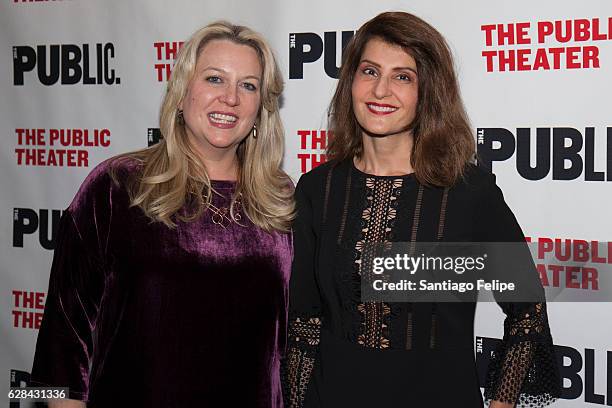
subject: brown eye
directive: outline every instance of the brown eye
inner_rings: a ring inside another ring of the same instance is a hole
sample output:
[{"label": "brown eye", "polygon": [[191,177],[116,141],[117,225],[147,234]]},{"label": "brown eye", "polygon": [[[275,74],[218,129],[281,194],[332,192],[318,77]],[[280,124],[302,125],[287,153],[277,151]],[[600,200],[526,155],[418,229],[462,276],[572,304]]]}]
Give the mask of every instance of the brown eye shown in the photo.
[{"label": "brown eye", "polygon": [[369,67],[365,68],[361,71],[363,74],[373,76],[377,76],[377,72],[372,68]]},{"label": "brown eye", "polygon": [[400,74],[396,77],[401,81],[410,82],[412,82],[412,79],[410,75],[406,74]]}]

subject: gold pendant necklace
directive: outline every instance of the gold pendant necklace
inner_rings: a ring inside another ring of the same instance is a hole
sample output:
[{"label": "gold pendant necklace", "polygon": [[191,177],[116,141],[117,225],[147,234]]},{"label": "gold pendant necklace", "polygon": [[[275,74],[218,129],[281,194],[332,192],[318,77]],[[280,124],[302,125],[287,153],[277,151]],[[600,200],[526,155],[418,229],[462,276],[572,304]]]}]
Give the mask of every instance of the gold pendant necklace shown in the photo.
[{"label": "gold pendant necklace", "polygon": [[[242,217],[240,213],[241,209],[241,195],[239,195],[232,205],[234,211],[230,211],[230,207],[218,207],[212,204],[212,200],[208,205],[207,209],[211,211],[211,219],[213,223],[220,226],[224,228],[233,222],[239,223],[241,221]],[[233,212],[233,218],[231,213]]]}]

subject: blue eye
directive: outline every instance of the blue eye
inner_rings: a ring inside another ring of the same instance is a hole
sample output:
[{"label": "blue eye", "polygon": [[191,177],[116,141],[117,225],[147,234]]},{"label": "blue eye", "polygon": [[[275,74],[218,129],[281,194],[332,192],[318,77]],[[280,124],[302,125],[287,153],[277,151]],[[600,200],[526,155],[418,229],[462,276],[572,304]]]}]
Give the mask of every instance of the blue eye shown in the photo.
[{"label": "blue eye", "polygon": [[221,83],[222,81],[222,79],[220,77],[216,76],[210,76],[206,78],[206,81],[213,83]]},{"label": "blue eye", "polygon": [[251,91],[256,91],[257,89],[257,87],[253,84],[248,82],[244,82],[246,83],[243,83],[243,87],[248,90]]}]

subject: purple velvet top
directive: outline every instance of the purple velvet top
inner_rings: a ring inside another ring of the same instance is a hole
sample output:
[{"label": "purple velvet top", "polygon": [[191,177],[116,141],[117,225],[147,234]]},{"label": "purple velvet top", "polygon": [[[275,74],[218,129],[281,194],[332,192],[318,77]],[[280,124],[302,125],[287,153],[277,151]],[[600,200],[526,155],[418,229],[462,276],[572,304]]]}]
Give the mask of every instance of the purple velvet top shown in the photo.
[{"label": "purple velvet top", "polygon": [[[290,233],[268,233],[253,225],[243,213],[241,224],[227,223],[225,228],[213,223],[210,210],[193,222],[179,222],[175,230],[150,221],[137,206],[130,208],[125,188],[112,182],[108,173],[109,162],[104,162],[90,174],[62,218],[54,256],[44,317],[38,338],[31,381],[45,385],[70,387],[70,398],[87,400],[89,407],[129,406],[134,407],[194,407],[211,406],[282,407],[279,379],[280,350],[284,349],[288,282],[292,254]],[[213,181],[213,186],[222,196],[214,195],[213,204],[217,207],[228,207],[235,187],[235,182]],[[119,165],[120,181],[138,168],[134,165]]]}]

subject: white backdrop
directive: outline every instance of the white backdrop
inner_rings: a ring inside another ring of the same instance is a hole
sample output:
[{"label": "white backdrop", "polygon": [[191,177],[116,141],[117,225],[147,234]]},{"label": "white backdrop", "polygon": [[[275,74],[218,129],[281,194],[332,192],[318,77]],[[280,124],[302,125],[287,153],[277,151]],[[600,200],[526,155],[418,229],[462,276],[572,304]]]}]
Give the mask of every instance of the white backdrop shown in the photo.
[{"label": "white backdrop", "polygon": [[[610,97],[612,93],[612,3],[606,0],[576,2],[564,0],[497,2],[478,0],[461,2],[416,0],[364,2],[311,0],[307,2],[226,0],[222,2],[205,0],[151,1],[90,0],[36,1],[4,0],[0,5],[0,130],[4,141],[0,156],[0,349],[0,392],[5,396],[11,384],[26,385],[45,296],[52,253],[53,216],[68,205],[82,180],[95,165],[114,154],[147,146],[149,128],[157,128],[157,113],[166,82],[166,65],[172,66],[173,49],[199,27],[219,18],[248,25],[262,33],[273,43],[286,84],[282,114],[286,130],[285,169],[296,179],[322,156],[321,143],[313,145],[313,130],[319,137],[326,128],[326,109],[336,80],[326,74],[324,55],[313,55],[322,44],[330,67],[339,65],[343,32],[352,31],[382,10],[409,10],[434,25],[447,38],[455,55],[464,100],[481,148],[491,146],[499,156],[507,148],[507,159],[493,161],[493,169],[509,203],[528,237],[610,242],[612,189],[612,125]],[[564,397],[556,407],[612,406],[612,331],[610,303],[550,303],[549,314],[554,340],[563,356],[564,374]],[[476,332],[478,336],[501,338],[503,316],[495,304],[482,304],[478,310]],[[529,128],[531,160],[517,154],[512,145],[520,128]],[[584,298],[609,288],[610,270],[605,268],[599,263],[600,286],[574,289]],[[534,181],[523,177],[528,166],[545,163],[548,157],[551,169]],[[87,131],[86,145],[76,137],[61,143],[60,129]],[[539,127],[543,143],[550,140],[552,152],[536,149],[536,131]],[[571,286],[562,270],[559,290]],[[562,135],[573,133],[576,153]],[[300,71],[302,78],[290,78],[290,64]],[[612,249],[598,253],[612,265]],[[491,139],[502,132],[507,138],[491,145]],[[516,60],[500,64],[499,55]],[[491,32],[491,44],[487,46],[487,32]],[[328,53],[336,44],[336,56]]]}]

